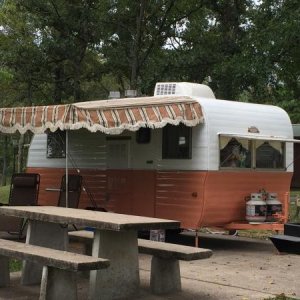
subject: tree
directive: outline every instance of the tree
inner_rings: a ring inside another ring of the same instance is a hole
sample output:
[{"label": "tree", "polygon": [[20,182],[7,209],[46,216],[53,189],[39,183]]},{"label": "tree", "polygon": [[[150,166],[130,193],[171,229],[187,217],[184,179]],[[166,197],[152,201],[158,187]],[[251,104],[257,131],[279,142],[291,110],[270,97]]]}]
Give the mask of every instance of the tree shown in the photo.
[{"label": "tree", "polygon": [[7,104],[22,105],[20,104],[31,105],[33,102],[33,95],[40,79],[40,75],[41,56],[38,48],[34,40],[36,32],[30,23],[25,23],[26,16],[20,12],[16,13],[17,9],[16,4],[5,1],[1,7],[0,20],[2,26],[0,34],[0,62],[2,73],[2,85],[9,81],[10,85],[4,90],[9,93],[8,88],[12,92],[7,94],[11,100],[6,100]]},{"label": "tree", "polygon": [[174,40],[172,51],[169,51],[172,58],[171,71],[174,74],[178,74],[179,80],[183,79],[189,81],[210,84],[217,97],[227,99],[236,99],[245,88],[245,78],[244,73],[246,66],[242,56],[243,48],[247,36],[248,26],[247,21],[250,8],[252,7],[252,1],[236,0],[227,1],[219,0],[217,1],[203,1],[202,5],[202,9],[191,15],[186,20],[185,27]]},{"label": "tree", "polygon": [[293,0],[268,0],[263,2],[257,9],[253,18],[254,26],[251,33],[252,37],[252,47],[256,54],[252,63],[253,68],[260,71],[255,77],[263,82],[266,90],[266,85],[268,88],[268,96],[272,99],[274,103],[280,103],[290,99],[300,99],[300,72],[298,67],[300,63],[300,57],[299,52],[300,40],[299,36],[300,24],[299,13],[300,15],[300,5],[299,1]]},{"label": "tree", "polygon": [[131,89],[136,89],[144,84],[143,76],[147,77],[147,71],[149,67],[149,62],[154,62],[158,56],[163,56],[163,49],[167,41],[175,35],[177,26],[180,26],[188,16],[197,12],[201,7],[201,1],[162,0],[150,1],[141,0],[137,2],[128,1],[114,1],[112,6],[107,13],[107,35],[102,48],[103,54],[106,60],[109,71],[117,74],[120,79],[128,78]]},{"label": "tree", "polygon": [[149,1],[109,0],[7,0],[0,2],[0,85],[2,89],[1,101],[8,105],[21,105],[62,103],[105,97],[110,89],[137,89],[143,94],[152,94],[155,82],[160,81],[187,81],[209,84],[218,98],[272,103],[291,108],[288,99],[298,101],[300,92],[299,81],[299,18],[300,2],[296,0],[268,0],[260,2],[252,0],[153,0]]},{"label": "tree", "polygon": [[[7,0],[1,8],[2,12],[1,24],[6,28],[1,33],[7,47],[2,50],[6,55],[1,62],[15,71],[18,76],[19,88],[21,83],[28,84],[28,95],[24,97],[29,99],[44,98],[47,103],[78,100],[83,98],[82,82],[93,80],[98,80],[101,75],[101,59],[96,51],[97,45],[101,44],[101,33],[103,29],[101,16],[105,11],[101,6],[102,1],[88,1],[82,0],[70,1],[54,0],[50,1],[46,0],[37,1],[33,0]],[[9,57],[9,49],[14,49],[13,55]]]}]

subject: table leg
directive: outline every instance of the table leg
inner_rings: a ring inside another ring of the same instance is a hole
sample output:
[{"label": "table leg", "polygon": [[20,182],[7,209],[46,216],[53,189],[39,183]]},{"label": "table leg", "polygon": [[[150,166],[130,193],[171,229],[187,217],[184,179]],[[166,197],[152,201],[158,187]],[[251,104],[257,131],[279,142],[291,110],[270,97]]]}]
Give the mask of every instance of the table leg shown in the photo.
[{"label": "table leg", "polygon": [[9,258],[5,256],[0,255],[0,287],[5,287],[9,285],[10,284],[10,280],[9,263]]},{"label": "table leg", "polygon": [[[27,231],[26,239],[26,243],[60,250],[67,250],[68,238],[67,226],[63,226],[60,224],[31,220],[29,220]],[[41,282],[42,272],[43,266],[32,262],[27,261],[23,261],[22,275],[21,280],[21,284],[26,285],[36,284]]]},{"label": "table leg", "polygon": [[43,269],[43,275],[41,284],[41,288],[39,300],[57,300],[61,299],[70,300],[78,300],[77,293],[77,285],[76,272],[44,266]]},{"label": "table leg", "polygon": [[139,288],[139,271],[138,256],[137,233],[136,231],[117,232],[112,231],[99,230],[95,231],[92,256],[106,258],[110,259],[110,267],[106,269],[91,271],[90,278],[90,300],[97,300],[95,299],[108,300],[126,298],[130,299],[132,296],[136,294]]}]

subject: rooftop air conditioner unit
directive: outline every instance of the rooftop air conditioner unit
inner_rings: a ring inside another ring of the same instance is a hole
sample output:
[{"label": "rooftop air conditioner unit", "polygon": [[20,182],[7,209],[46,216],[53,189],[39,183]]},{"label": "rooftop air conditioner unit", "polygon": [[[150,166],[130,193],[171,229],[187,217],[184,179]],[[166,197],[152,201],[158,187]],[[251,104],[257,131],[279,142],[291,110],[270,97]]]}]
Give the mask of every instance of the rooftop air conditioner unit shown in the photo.
[{"label": "rooftop air conditioner unit", "polygon": [[193,83],[183,82],[158,82],[160,83],[156,83],[154,94],[154,96],[191,96],[195,97],[214,98],[215,100],[215,96],[211,88],[206,85]]}]

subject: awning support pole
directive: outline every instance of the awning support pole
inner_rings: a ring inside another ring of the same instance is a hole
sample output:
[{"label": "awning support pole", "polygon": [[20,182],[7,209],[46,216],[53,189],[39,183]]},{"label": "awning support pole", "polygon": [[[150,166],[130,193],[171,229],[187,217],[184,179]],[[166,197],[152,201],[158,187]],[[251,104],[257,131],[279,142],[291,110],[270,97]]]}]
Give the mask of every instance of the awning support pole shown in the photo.
[{"label": "awning support pole", "polygon": [[68,141],[68,130],[66,130],[66,161],[65,159],[66,165],[65,164],[66,169],[65,173],[66,177],[66,185],[65,189],[66,193],[65,195],[66,199],[66,207],[69,207],[68,194],[68,151],[69,153],[68,144],[69,144]]}]

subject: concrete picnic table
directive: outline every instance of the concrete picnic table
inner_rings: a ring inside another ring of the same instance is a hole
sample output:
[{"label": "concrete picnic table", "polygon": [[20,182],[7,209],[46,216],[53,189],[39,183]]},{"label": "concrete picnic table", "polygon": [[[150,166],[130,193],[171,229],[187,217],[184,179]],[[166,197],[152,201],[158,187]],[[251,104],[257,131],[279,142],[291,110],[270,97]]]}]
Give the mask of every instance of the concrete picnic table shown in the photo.
[{"label": "concrete picnic table", "polygon": [[[0,209],[0,215],[14,216],[28,219],[28,225],[26,243],[62,250],[67,250],[68,246],[68,224],[95,228],[92,255],[96,257],[108,258],[111,262],[110,268],[103,270],[91,271],[90,278],[90,295],[89,299],[108,299],[129,298],[138,292],[139,284],[138,240],[137,234],[139,230],[162,229],[174,229],[180,227],[180,222],[171,220],[145,217],[113,213],[69,208],[49,206],[2,206]],[[25,262],[23,266],[22,275],[22,284],[32,284],[40,282],[41,276],[41,267],[32,265],[32,263]]]}]

